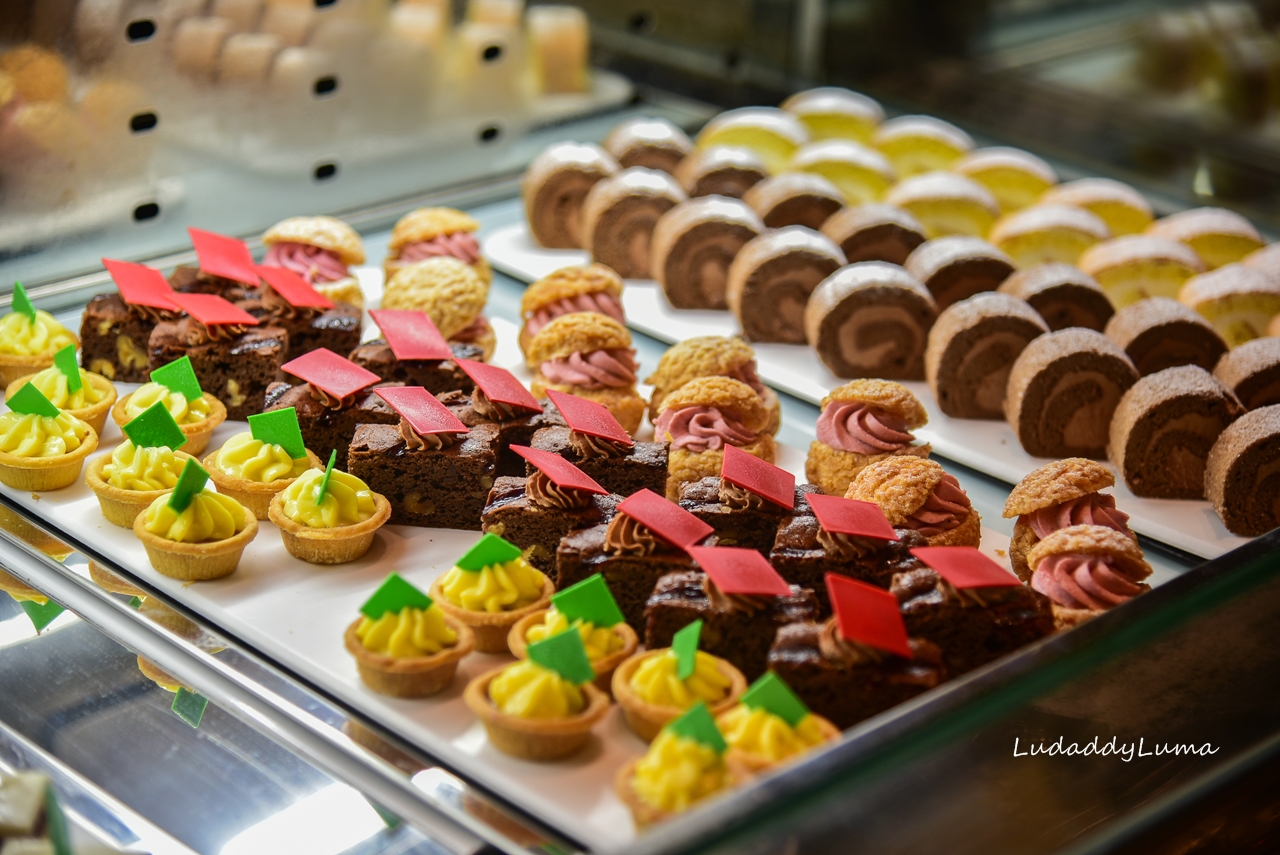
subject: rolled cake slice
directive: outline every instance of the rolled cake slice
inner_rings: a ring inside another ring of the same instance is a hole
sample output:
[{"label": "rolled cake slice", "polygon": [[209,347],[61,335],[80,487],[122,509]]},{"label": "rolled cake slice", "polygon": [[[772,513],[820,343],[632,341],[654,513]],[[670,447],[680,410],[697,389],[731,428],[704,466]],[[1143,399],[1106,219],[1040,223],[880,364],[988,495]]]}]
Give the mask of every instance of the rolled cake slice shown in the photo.
[{"label": "rolled cake slice", "polygon": [[907,528],[918,532],[927,538],[930,546],[979,546],[981,538],[981,518],[955,477],[943,470],[942,466],[933,460],[907,455],[896,455],[874,462],[862,469],[852,481],[844,497],[878,505],[893,528]]},{"label": "rolled cake slice", "polygon": [[552,319],[530,340],[528,360],[535,367],[530,389],[535,398],[545,398],[547,389],[553,389],[597,402],[607,408],[628,433],[635,433],[642,421],[646,405],[635,389],[638,365],[630,333],[620,322],[605,315],[592,312],[574,312]]},{"label": "rolled cake slice", "polygon": [[1004,409],[1006,417],[1027,454],[1042,457],[1105,457],[1111,419],[1121,397],[1139,378],[1138,372],[1122,349],[1101,333],[1081,328],[1070,328],[1040,336],[1029,343],[1014,363],[1006,390]]},{"label": "rolled cake slice", "polygon": [[738,320],[745,340],[805,344],[804,312],[810,296],[819,283],[845,264],[843,253],[830,239],[820,233],[801,226],[789,226],[754,238],[739,251],[728,271],[728,306]]},{"label": "rolled cake slice", "polygon": [[815,140],[833,138],[846,139],[866,143],[884,119],[884,112],[879,103],[860,93],[838,87],[819,87],[794,94],[783,101],[780,107],[796,116],[808,131],[810,138]]},{"label": "rolled cake slice", "polygon": [[531,163],[524,173],[521,184],[526,217],[533,238],[542,247],[556,249],[583,248],[582,225],[582,209],[585,198],[598,181],[618,173],[620,167],[614,158],[597,145],[590,143],[560,142],[545,148]]},{"label": "rolled cake slice", "polygon": [[656,421],[665,397],[694,379],[712,376],[724,376],[743,382],[753,389],[763,402],[770,414],[767,430],[773,435],[780,427],[780,403],[775,392],[760,381],[757,372],[755,351],[739,337],[699,336],[683,340],[667,349],[660,358],[656,369],[644,382],[652,386],[649,414],[651,421]]},{"label": "rolled cake slice", "polygon": [[927,458],[931,452],[930,444],[917,445],[912,432],[927,424],[928,418],[925,408],[912,392],[903,385],[888,380],[862,379],[852,381],[834,389],[821,400],[821,411],[815,426],[815,440],[811,443],[806,460],[805,474],[808,481],[829,495],[843,496],[858,473],[869,464],[893,455],[910,455]]},{"label": "rolled cake slice", "polygon": [[749,149],[759,156],[771,173],[782,172],[798,149],[810,139],[807,131],[796,116],[779,109],[760,107],[747,107],[724,112],[713,118],[696,137],[697,149],[706,149],[716,146],[735,146]]},{"label": "rolled cake slice", "polygon": [[924,227],[926,235],[931,238],[955,234],[985,237],[999,214],[999,208],[994,196],[983,186],[966,177],[946,172],[931,172],[904,179],[889,191],[885,198],[887,203],[905,210],[916,218]]},{"label": "rolled cake slice", "polygon": [[848,205],[858,205],[878,201],[895,181],[895,174],[888,160],[878,151],[850,140],[828,139],[809,143],[797,151],[788,168],[792,170],[817,174],[826,178],[839,189]]},{"label": "rolled cake slice", "polygon": [[1070,629],[1151,589],[1144,581],[1152,572],[1137,541],[1108,527],[1089,525],[1074,525],[1054,532],[1039,542],[1029,553],[1028,561],[1033,573],[1030,584],[1032,588],[1048,597],[1052,605],[1055,627],[1059,630]]},{"label": "rolled cake slice", "polygon": [[603,142],[603,148],[614,157],[622,168],[637,166],[673,173],[679,164],[692,150],[692,142],[682,130],[666,119],[649,117],[636,117],[624,121],[613,128]]},{"label": "rolled cake slice", "polygon": [[765,226],[752,208],[740,200],[721,196],[704,196],[683,201],[661,216],[653,231],[650,270],[673,307],[681,309],[723,309],[727,307],[726,286],[730,265],[743,246],[766,230]]},{"label": "rolled cake slice", "polygon": [[849,264],[864,261],[884,261],[900,265],[904,264],[908,256],[926,240],[924,226],[905,210],[884,204],[868,204],[839,210],[823,223],[822,231],[842,249]]},{"label": "rolled cake slice", "polygon": [[1111,423],[1108,455],[1132,493],[1140,497],[1179,499],[1200,499],[1204,497],[1205,467],[1209,452],[1222,432],[1246,410],[1227,387],[1202,368],[1191,364],[1166,369],[1142,378],[1122,396]]},{"label": "rolled cake slice", "polygon": [[956,302],[966,299],[980,292],[996,290],[1015,269],[1013,261],[1006,254],[980,238],[954,235],[930,240],[912,252],[904,266],[909,273],[928,288],[940,309],[944,309]]},{"label": "rolled cake slice", "polygon": [[772,415],[756,392],[744,383],[727,377],[718,376],[693,379],[665,397],[655,424],[655,438],[670,442],[667,499],[678,501],[682,484],[698,481],[705,477],[718,475],[722,468],[725,445],[733,445],[752,455],[771,463],[776,459],[776,444],[767,426]]},{"label": "rolled cake slice", "polygon": [[938,170],[950,169],[960,158],[974,147],[974,142],[968,134],[950,123],[929,116],[917,115],[899,116],[883,123],[872,137],[871,144],[887,157],[900,178]]},{"label": "rolled cake slice", "polygon": [[1100,285],[1091,277],[1074,266],[1060,263],[1050,263],[1026,268],[1016,271],[1000,285],[999,291],[1027,301],[1041,316],[1051,331],[1074,326],[1102,331],[1114,313],[1114,308]]},{"label": "rolled cake slice", "polygon": [[1204,264],[1190,247],[1177,241],[1146,235],[1132,234],[1096,243],[1085,251],[1078,260],[1078,266],[1100,284],[1115,307],[1121,308],[1148,297],[1175,297],[1187,279],[1205,271]]},{"label": "rolled cake slice", "polygon": [[1069,205],[1089,210],[1105,222],[1113,236],[1141,233],[1152,223],[1154,216],[1150,203],[1137,190],[1123,183],[1107,178],[1086,178],[1061,184],[1048,190],[1039,200],[1040,205]]},{"label": "rolled cake slice", "polygon": [[990,147],[969,152],[954,165],[953,171],[972,179],[987,188],[996,199],[1002,212],[1006,213],[1030,206],[1058,181],[1057,174],[1047,162],[1026,151],[1007,147]]},{"label": "rolled cake slice", "polygon": [[763,160],[750,149],[725,146],[717,146],[693,152],[681,161],[674,175],[689,197],[715,195],[742,198],[751,187],[767,178],[769,173]]},{"label": "rolled cake slice", "polygon": [[1146,230],[1147,234],[1185,243],[1195,251],[1210,270],[1238,261],[1263,247],[1264,242],[1254,226],[1245,217],[1226,209],[1205,207],[1179,212],[1154,222]]},{"label": "rolled cake slice", "polygon": [[1222,357],[1213,370],[1214,375],[1232,391],[1246,408],[1251,410],[1280,403],[1280,338],[1268,336],[1247,342],[1237,347]]},{"label": "rolled cake slice", "polygon": [[522,296],[521,304],[522,328],[519,335],[519,342],[522,352],[528,355],[529,341],[549,322],[559,316],[574,312],[594,312],[606,315],[620,322],[626,321],[621,299],[624,283],[615,271],[599,263],[559,269],[529,285]]},{"label": "rolled cake slice", "polygon": [[1019,267],[1024,267],[1053,262],[1075,264],[1086,249],[1111,235],[1103,219],[1084,209],[1062,205],[1036,205],[1004,216],[991,228],[990,242],[1010,255]]},{"label": "rolled cake slice", "polygon": [[1241,261],[1245,266],[1260,270],[1280,279],[1280,242],[1270,244],[1247,255]]},{"label": "rolled cake slice", "polygon": [[760,182],[746,191],[742,199],[754,209],[767,228],[781,228],[791,225],[798,225],[817,230],[835,213],[844,206],[844,197],[830,181],[820,175],[806,172],[789,172]]},{"label": "rolled cake slice", "polygon": [[1223,431],[1209,453],[1205,471],[1205,496],[1212,504],[1228,530],[1234,534],[1249,537],[1259,536],[1280,525],[1280,404],[1253,410],[1241,416]]},{"label": "rolled cake slice", "polygon": [[596,184],[587,195],[582,207],[582,233],[585,247],[592,253],[593,261],[607,265],[625,279],[647,279],[651,277],[652,234],[660,217],[686,199],[685,193],[672,177],[664,172],[634,166]]},{"label": "rolled cake slice", "polygon": [[1043,320],[1027,303],[1005,294],[991,292],[979,294],[950,306],[942,311],[929,333],[925,356],[926,378],[942,412],[955,418],[1002,419],[1005,390],[1011,369],[1019,354],[1033,339],[1049,331]]},{"label": "rolled cake slice", "polygon": [[883,262],[862,262],[844,267],[822,282],[813,293],[805,311],[806,338],[823,362],[839,378],[924,379],[924,351],[928,332],[937,318],[938,308],[928,289],[901,267]]},{"label": "rolled cake slice", "polygon": [[1227,346],[1212,325],[1196,312],[1173,300],[1162,297],[1152,297],[1132,304],[1117,312],[1105,328],[1105,334],[1126,352],[1141,375],[1146,376],[1178,365],[1194,365],[1210,372],[1227,351]]},{"label": "rolled cake slice", "polygon": [[1239,264],[1229,264],[1188,279],[1178,294],[1179,301],[1195,310],[1208,319],[1231,348],[1266,334],[1270,322],[1280,311],[1280,281],[1261,271]]}]

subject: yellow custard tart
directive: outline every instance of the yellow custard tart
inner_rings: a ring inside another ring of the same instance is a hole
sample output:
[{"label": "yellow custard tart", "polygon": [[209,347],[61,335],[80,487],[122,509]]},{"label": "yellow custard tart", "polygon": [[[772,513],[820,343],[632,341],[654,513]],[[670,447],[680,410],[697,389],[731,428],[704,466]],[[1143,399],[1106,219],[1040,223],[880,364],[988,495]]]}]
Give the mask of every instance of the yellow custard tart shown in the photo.
[{"label": "yellow custard tart", "polygon": [[0,482],[16,489],[38,492],[56,490],[69,486],[78,480],[85,458],[97,448],[98,436],[91,426],[66,412],[59,412],[57,416],[21,413],[10,411],[0,414]]},{"label": "yellow custard tart", "polygon": [[112,419],[122,428],[156,403],[162,401],[188,440],[182,450],[193,456],[198,456],[207,448],[212,433],[227,417],[226,407],[218,399],[206,392],[199,399],[189,400],[182,394],[156,382],[148,382],[119,400],[112,409]]},{"label": "yellow custard tart", "polygon": [[454,680],[459,662],[475,649],[474,635],[469,628],[445,614],[435,603],[424,609],[406,605],[398,611],[388,611],[375,620],[363,615],[348,626],[344,636],[344,646],[355,659],[360,676],[365,685],[378,693],[396,697],[415,698],[428,697],[446,689]]},{"label": "yellow custard tart", "polygon": [[608,712],[610,705],[608,697],[590,682],[576,685],[550,669],[528,660],[523,660],[481,674],[469,683],[464,694],[465,703],[481,720],[494,747],[511,756],[534,761],[551,761],[570,756],[580,750],[590,738],[592,729]]},{"label": "yellow custard tart", "polygon": [[87,468],[85,482],[98,499],[104,518],[116,525],[131,529],[136,518],[158,498],[172,491],[190,455],[167,447],[137,447],[127,440],[112,450],[111,454],[98,457]]},{"label": "yellow custard tart", "polygon": [[313,564],[332,565],[357,560],[367,553],[379,528],[387,522],[391,513],[390,503],[381,495],[373,491],[359,478],[338,470],[332,470],[322,498],[319,492],[326,473],[321,469],[308,469],[271,499],[267,517],[279,528],[287,551],[295,557]]},{"label": "yellow custard tart", "polygon": [[678,661],[675,653],[670,647],[632,655],[615,670],[612,682],[613,697],[621,707],[630,730],[646,741],[652,741],[664,727],[699,701],[705,703],[714,717],[735,707],[748,686],[743,674],[729,662],[701,651],[697,651],[693,673],[682,681],[678,675]]},{"label": "yellow custard tart", "polygon": [[509,652],[518,659],[526,658],[528,644],[544,640],[572,628],[578,631],[590,662],[596,674],[595,685],[602,691],[610,694],[614,670],[636,651],[640,640],[634,630],[623,621],[608,628],[577,618],[571,621],[553,606],[547,609],[540,609],[525,616],[512,626],[508,639]]},{"label": "yellow custard tart", "polygon": [[28,382],[32,383],[52,404],[89,424],[97,434],[101,435],[107,416],[117,399],[117,392],[111,381],[100,375],[78,368],[82,387],[74,392],[69,390],[67,377],[57,367],[50,367],[36,373],[27,375],[11,382],[5,392],[6,401]]},{"label": "yellow custard tart", "polygon": [[303,458],[292,459],[282,446],[254,438],[249,431],[233,435],[216,451],[209,454],[202,462],[220,493],[234,497],[260,520],[268,520],[270,504],[275,495],[288,487],[307,470],[324,469],[321,461],[309,450]]},{"label": "yellow custard tart", "polygon": [[134,521],[133,528],[136,537],[143,543],[152,567],[165,576],[185,581],[210,580],[231,574],[237,567],[244,549],[256,536],[258,529],[257,519],[235,500],[208,490],[203,490],[192,497],[184,510],[176,511],[170,504],[170,494],[158,496]]},{"label": "yellow custard tart", "polygon": [[11,312],[0,318],[0,383],[7,387],[18,378],[37,372],[53,365],[55,353],[68,345],[79,346],[79,339],[64,327],[47,312],[36,310],[33,319],[22,312]]},{"label": "yellow custard tart", "polygon": [[777,714],[759,707],[753,708],[740,704],[718,716],[716,722],[729,748],[725,760],[741,777],[756,774],[805,753],[826,742],[836,740],[840,735],[839,729],[825,718],[809,713],[793,726]]},{"label": "yellow custard tart", "polygon": [[[555,590],[553,582],[532,566],[515,548],[515,554],[507,559],[473,568],[463,559],[432,584],[429,595],[448,614],[471,628],[476,636],[476,650],[485,653],[509,653],[509,634],[513,626],[531,614],[546,609]],[[490,538],[502,541],[494,535],[485,535],[482,544]]]}]

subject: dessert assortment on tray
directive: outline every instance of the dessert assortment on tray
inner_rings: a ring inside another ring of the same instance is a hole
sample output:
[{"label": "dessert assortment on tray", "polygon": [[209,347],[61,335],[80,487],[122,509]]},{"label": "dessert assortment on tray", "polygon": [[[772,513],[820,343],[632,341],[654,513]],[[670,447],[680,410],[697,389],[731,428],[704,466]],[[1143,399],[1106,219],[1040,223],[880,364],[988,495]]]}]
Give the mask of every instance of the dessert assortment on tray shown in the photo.
[{"label": "dessert assortment on tray", "polygon": [[[780,108],[738,108],[715,117],[693,140],[659,120],[627,120],[600,146],[575,142],[555,143],[538,155],[522,182],[527,223],[494,234],[486,247],[495,265],[538,283],[565,263],[592,261],[633,280],[620,299],[629,325],[671,342],[709,333],[740,336],[757,347],[763,381],[822,405],[845,379],[899,380],[925,401],[918,425],[937,452],[1015,484],[1053,459],[1076,457],[1110,461],[1135,530],[1198,555],[1211,558],[1274,526],[1266,509],[1278,487],[1269,480],[1261,438],[1280,425],[1280,269],[1276,253],[1247,221],[1230,210],[1202,208],[1155,219],[1147,201],[1131,187],[1103,178],[1061,183],[1048,163],[1015,148],[977,149],[964,131],[929,116],[886,118],[876,102],[847,90],[824,88],[792,95]],[[1244,477],[1242,454],[1264,467]]]}]

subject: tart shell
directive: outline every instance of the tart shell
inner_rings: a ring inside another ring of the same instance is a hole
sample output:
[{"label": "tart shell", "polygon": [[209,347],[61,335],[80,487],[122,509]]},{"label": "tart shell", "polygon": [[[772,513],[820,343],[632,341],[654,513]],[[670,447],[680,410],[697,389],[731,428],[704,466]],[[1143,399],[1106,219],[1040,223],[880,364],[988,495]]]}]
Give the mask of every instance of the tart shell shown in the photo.
[{"label": "tart shell", "polygon": [[[225,473],[216,465],[220,449],[205,457],[203,464],[219,493],[229,496],[237,501],[252,513],[260,521],[267,520],[271,503],[274,496],[292,484],[299,476],[277,479],[270,482],[257,482]],[[309,463],[309,469],[321,469],[325,466],[314,453],[307,449],[306,455]]]},{"label": "tart shell", "polygon": [[[132,528],[136,518],[149,507],[156,498],[169,493],[171,489],[144,491],[138,491],[119,488],[109,483],[103,476],[103,471],[112,458],[110,454],[103,454],[92,462],[86,470],[85,482],[97,498],[103,515],[109,522],[121,527]],[[192,456],[180,451],[174,451],[175,458],[183,465]]]},{"label": "tart shell", "polygon": [[[644,661],[667,652],[667,648],[635,654],[619,665],[613,674],[612,689],[613,697],[621,708],[628,726],[637,736],[650,743],[667,724],[682,715],[686,711],[673,706],[653,704],[645,700],[632,688],[631,683],[635,673]],[[719,657],[715,657],[720,672],[730,680],[729,690],[725,698],[707,707],[712,716],[718,716],[735,706],[748,688],[747,680],[736,667]]]},{"label": "tart shell", "polygon": [[[114,384],[105,377],[91,372],[87,372],[89,384],[106,394],[99,402],[84,407],[63,410],[90,425],[97,434],[101,435],[108,415],[117,400],[117,393]],[[6,400],[11,397],[40,372],[36,372],[22,376],[8,384],[5,393]]]},{"label": "tart shell", "polygon": [[454,680],[459,662],[474,650],[475,636],[468,627],[446,615],[446,624],[458,634],[456,645],[432,655],[423,657],[394,657],[371,651],[362,644],[357,634],[361,619],[356,619],[344,632],[344,646],[355,659],[362,682],[376,692],[394,697],[421,698],[436,694],[450,686]]},{"label": "tart shell", "polygon": [[483,723],[490,741],[501,752],[522,759],[543,762],[562,759],[575,753],[585,746],[591,735],[592,728],[608,714],[610,703],[608,697],[590,682],[581,687],[588,704],[582,712],[570,717],[542,719],[523,718],[503,713],[494,706],[489,695],[490,684],[507,666],[501,666],[477,676],[466,687],[464,698],[467,705]]},{"label": "tart shell", "polygon": [[[186,453],[197,457],[207,449],[212,432],[227,418],[226,406],[213,395],[206,392],[201,397],[210,406],[210,415],[203,420],[179,426],[188,441],[181,449]],[[112,418],[121,429],[130,420],[127,414],[127,405],[133,393],[130,393],[117,401],[112,410]]]},{"label": "tart shell", "polygon": [[[621,664],[635,653],[639,643],[638,637],[634,630],[623,621],[612,628],[616,634],[622,638],[623,646],[617,651],[591,663],[593,669],[596,673],[595,686],[612,697],[612,683],[615,671]],[[527,635],[529,630],[541,621],[549,609],[543,608],[524,616],[511,627],[507,641],[510,653],[518,659],[526,659]]]},{"label": "tart shell", "polygon": [[271,498],[267,517],[279,528],[286,550],[295,557],[312,564],[333,565],[345,563],[359,559],[370,549],[378,529],[387,522],[391,514],[391,504],[380,494],[374,492],[375,512],[371,517],[359,523],[328,528],[315,528],[298,523],[286,516],[283,511],[283,490]]},{"label": "tart shell", "polygon": [[231,537],[218,541],[198,543],[185,543],[166,540],[145,530],[145,514],[139,514],[133,524],[134,535],[143,543],[152,567],[163,576],[184,581],[202,581],[220,578],[232,574],[236,569],[244,549],[258,533],[258,521],[250,514],[246,514],[246,524],[244,529]]},{"label": "tart shell", "polygon": [[522,608],[496,613],[469,610],[454,605],[446,600],[441,590],[439,578],[432,585],[428,594],[441,608],[447,616],[469,627],[476,635],[476,651],[483,653],[510,654],[509,637],[513,626],[529,615],[547,609],[550,604],[550,597],[555,591],[554,583],[544,575],[542,594],[537,600]]}]

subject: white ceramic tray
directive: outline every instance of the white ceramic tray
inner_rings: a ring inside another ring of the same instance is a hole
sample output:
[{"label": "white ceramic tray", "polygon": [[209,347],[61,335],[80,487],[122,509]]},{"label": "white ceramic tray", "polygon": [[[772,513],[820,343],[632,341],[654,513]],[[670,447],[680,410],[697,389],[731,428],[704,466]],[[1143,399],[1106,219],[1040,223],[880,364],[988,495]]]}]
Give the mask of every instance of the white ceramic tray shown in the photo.
[{"label": "white ceramic tray", "polygon": [[[424,590],[476,541],[478,533],[385,525],[369,554],[359,561],[335,567],[312,566],[287,555],[274,524],[264,521],[233,576],[211,582],[185,583],[165,578],[152,570],[133,532],[106,522],[92,493],[81,483],[67,489],[37,495],[0,486],[6,495],[50,524],[95,547],[119,565],[213,623],[459,771],[593,849],[615,847],[635,837],[630,814],[611,790],[615,770],[644,751],[644,743],[628,730],[618,709],[611,711],[586,749],[566,762],[542,764],[515,760],[489,746],[483,728],[461,700],[467,680],[511,658],[477,653],[463,661],[453,687],[441,695],[426,700],[398,700],[374,693],[363,685],[341,639],[346,626],[358,616],[358,608],[390,571],[397,571]],[[509,368],[527,383],[529,378],[516,345],[516,326],[494,318],[499,345],[494,362]],[[983,550],[1006,566],[1007,536],[984,528]],[[782,446],[779,464],[803,477],[804,450]],[[245,422],[225,422],[215,433],[209,448],[217,449],[230,435],[248,429]],[[123,439],[119,428],[109,422],[95,457],[110,450]],[[136,387],[120,384],[121,395]]]},{"label": "white ceramic tray", "polygon": [[[1027,454],[1006,422],[954,419],[942,414],[925,382],[907,382],[929,413],[929,425],[915,433],[922,440],[931,443],[935,453],[1012,484],[1048,461]],[[1203,558],[1214,558],[1249,541],[1227,532],[1209,502],[1136,498],[1119,478],[1114,492],[1118,507],[1131,515],[1131,528],[1158,541]],[[656,283],[648,280],[629,281],[622,297],[629,326],[669,343],[700,335],[737,335],[741,330],[730,312],[673,309]],[[769,385],[817,405],[828,391],[844,382],[830,373],[811,348],[802,345],[756,344],[758,374]],[[586,263],[590,257],[583,251],[548,251],[534,245],[524,222],[494,230],[485,240],[484,249],[494,267],[518,279],[531,282],[563,266]]]}]

